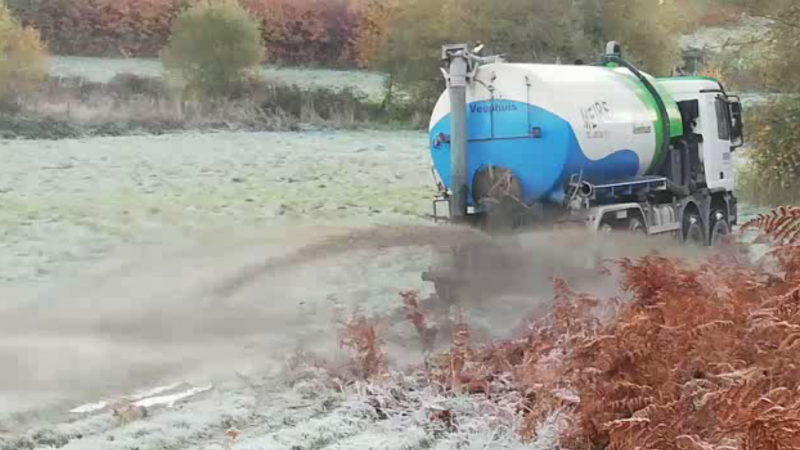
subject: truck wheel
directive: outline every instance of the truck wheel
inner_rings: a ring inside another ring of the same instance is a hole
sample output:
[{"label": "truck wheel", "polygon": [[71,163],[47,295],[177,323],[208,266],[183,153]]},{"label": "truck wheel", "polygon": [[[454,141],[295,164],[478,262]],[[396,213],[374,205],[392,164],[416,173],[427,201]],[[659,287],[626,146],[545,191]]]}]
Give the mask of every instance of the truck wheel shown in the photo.
[{"label": "truck wheel", "polygon": [[722,211],[716,210],[711,215],[711,221],[712,225],[711,230],[711,246],[716,247],[720,246],[723,241],[730,233],[730,227],[725,215]]},{"label": "truck wheel", "polygon": [[699,216],[695,214],[690,214],[685,217],[684,234],[684,242],[700,246],[706,246],[707,243],[701,221]]}]

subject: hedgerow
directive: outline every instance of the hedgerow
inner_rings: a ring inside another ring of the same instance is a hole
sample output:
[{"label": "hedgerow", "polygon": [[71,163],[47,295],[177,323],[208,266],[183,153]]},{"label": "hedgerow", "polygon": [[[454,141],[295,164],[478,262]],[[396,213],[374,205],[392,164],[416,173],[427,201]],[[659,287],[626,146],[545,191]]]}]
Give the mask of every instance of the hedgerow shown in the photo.
[{"label": "hedgerow", "polygon": [[[91,56],[157,57],[168,41],[173,22],[185,9],[197,2],[190,0],[10,0],[10,7],[25,23],[39,30],[53,52],[60,54]],[[357,52],[355,35],[363,8],[358,7],[355,0],[241,0],[241,4],[258,19],[267,54],[272,56],[270,61],[305,64],[350,65],[354,63]]]},{"label": "hedgerow", "polygon": [[24,23],[39,30],[43,39],[54,53],[61,54],[96,56],[156,56],[169,36],[171,23],[186,0],[10,0],[10,6]]}]

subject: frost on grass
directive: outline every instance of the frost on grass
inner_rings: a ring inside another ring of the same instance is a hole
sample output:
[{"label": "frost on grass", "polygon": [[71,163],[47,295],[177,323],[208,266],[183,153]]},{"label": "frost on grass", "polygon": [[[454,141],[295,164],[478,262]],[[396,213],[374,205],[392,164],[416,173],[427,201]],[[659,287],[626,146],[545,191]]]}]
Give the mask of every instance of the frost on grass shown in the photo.
[{"label": "frost on grass", "polygon": [[433,384],[425,372],[404,373],[399,371],[383,372],[379,379],[353,381],[345,370],[304,366],[301,371],[304,381],[295,385],[295,389],[315,397],[333,395],[344,400],[334,410],[320,418],[305,423],[301,430],[294,429],[289,433],[278,433],[267,438],[243,442],[241,448],[319,448],[317,444],[325,444],[332,449],[416,449],[425,448],[444,449],[529,448],[551,449],[556,442],[560,414],[555,413],[545,419],[536,438],[525,443],[516,432],[516,426],[522,417],[517,410],[523,399],[513,391],[503,392],[503,382],[497,382],[497,396],[474,395],[467,392],[455,393],[442,390],[440,385]]},{"label": "frost on grass", "polygon": [[[558,432],[569,412],[559,409],[538,412],[535,420],[530,416],[529,399],[520,393],[511,373],[501,373],[488,369],[492,362],[484,361],[487,349],[470,349],[468,327],[462,322],[453,327],[453,349],[447,354],[431,355],[425,367],[399,370],[387,367],[375,326],[362,315],[357,314],[344,325],[340,337],[342,347],[352,350],[353,360],[343,364],[333,364],[308,354],[301,354],[291,362],[294,389],[311,398],[319,398],[324,392],[335,393],[346,400],[323,419],[324,423],[335,422],[340,435],[330,436],[327,427],[315,421],[309,423],[308,435],[318,436],[319,441],[336,440],[329,448],[435,449],[534,448],[548,449],[557,444]],[[424,337],[430,329],[414,293],[406,292],[402,296],[405,306],[415,313],[407,315]],[[526,437],[520,432],[527,422],[535,423],[535,431]],[[297,448],[315,448],[301,445],[293,441]]]},{"label": "frost on grass", "polygon": [[419,132],[359,132],[251,133],[184,134],[164,136],[139,136],[51,141],[5,141],[0,147],[3,175],[0,179],[0,197],[4,203],[0,213],[0,226],[5,233],[0,254],[0,284],[36,281],[67,270],[130,245],[148,245],[143,241],[172,242],[176,236],[237,227],[265,227],[301,221],[311,217],[315,224],[357,225],[384,223],[422,223],[418,215],[428,212],[432,186],[429,165],[424,157],[426,138]]}]

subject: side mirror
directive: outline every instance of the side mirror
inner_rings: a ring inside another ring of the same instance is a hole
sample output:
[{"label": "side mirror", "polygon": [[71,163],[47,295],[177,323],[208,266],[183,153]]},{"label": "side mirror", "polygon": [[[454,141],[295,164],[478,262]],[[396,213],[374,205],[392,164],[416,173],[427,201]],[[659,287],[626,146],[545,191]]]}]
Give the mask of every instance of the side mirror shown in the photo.
[{"label": "side mirror", "polygon": [[744,146],[744,131],[743,114],[740,97],[730,96],[729,99],[729,103],[731,122],[731,136],[732,148],[738,148]]}]

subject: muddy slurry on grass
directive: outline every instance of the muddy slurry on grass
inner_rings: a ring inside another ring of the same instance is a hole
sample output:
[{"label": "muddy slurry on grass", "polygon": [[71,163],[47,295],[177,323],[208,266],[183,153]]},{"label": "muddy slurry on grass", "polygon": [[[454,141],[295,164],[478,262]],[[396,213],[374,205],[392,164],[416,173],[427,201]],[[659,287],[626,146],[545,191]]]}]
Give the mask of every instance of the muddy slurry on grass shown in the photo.
[{"label": "muddy slurry on grass", "polygon": [[[421,362],[421,348],[411,324],[406,319],[399,292],[417,290],[430,307],[440,307],[432,285],[421,280],[421,274],[432,266],[450,261],[449,248],[456,246],[486,260],[463,271],[463,294],[454,308],[473,325],[476,339],[507,338],[533,314],[546,314],[553,295],[552,276],[560,276],[582,289],[606,296],[617,287],[596,272],[598,261],[614,256],[644,254],[659,247],[659,243],[622,238],[600,241],[582,233],[535,233],[492,239],[473,230],[446,226],[397,226],[350,229],[294,225],[221,235],[204,235],[191,244],[167,245],[131,256],[120,256],[113,265],[93,269],[93,275],[74,282],[53,284],[0,318],[0,366],[18,368],[0,375],[1,395],[51,393],[52,400],[87,400],[171,379],[227,377],[237,372],[279,375],[288,356],[300,351],[345,358],[337,346],[336,331],[356,310],[385,325],[382,336],[397,367]],[[444,335],[439,345],[449,345],[449,337]]]}]

